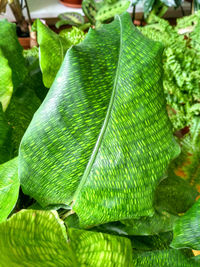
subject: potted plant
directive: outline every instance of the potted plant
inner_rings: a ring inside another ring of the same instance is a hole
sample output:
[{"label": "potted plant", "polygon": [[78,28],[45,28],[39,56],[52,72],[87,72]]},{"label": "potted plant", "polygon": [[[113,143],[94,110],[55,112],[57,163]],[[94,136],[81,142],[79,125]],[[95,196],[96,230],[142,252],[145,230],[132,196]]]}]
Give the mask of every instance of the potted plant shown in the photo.
[{"label": "potted plant", "polygon": [[60,0],[60,3],[66,6],[76,8],[80,8],[82,4],[82,0]]}]

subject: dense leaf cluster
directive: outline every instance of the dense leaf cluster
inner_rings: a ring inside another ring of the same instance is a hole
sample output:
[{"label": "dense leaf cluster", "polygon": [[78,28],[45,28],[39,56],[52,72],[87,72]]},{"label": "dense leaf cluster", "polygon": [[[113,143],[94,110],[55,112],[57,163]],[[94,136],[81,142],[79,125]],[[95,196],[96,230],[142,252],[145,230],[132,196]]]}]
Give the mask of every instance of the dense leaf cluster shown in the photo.
[{"label": "dense leaf cluster", "polygon": [[[192,122],[189,133],[179,141],[181,149],[173,136],[171,124],[167,115],[162,85],[162,45],[146,38],[133,26],[128,13],[117,17],[114,22],[96,30],[91,29],[83,42],[71,48],[71,44],[77,44],[84,39],[84,33],[76,28],[58,35],[54,33],[39,21],[34,24],[38,34],[39,47],[23,52],[17,40],[14,25],[5,21],[0,22],[0,189],[0,266],[81,266],[102,267],[126,266],[193,267],[199,266],[199,258],[193,256],[192,249],[200,250],[200,241],[198,235],[200,222],[199,201],[195,202],[199,198],[200,178],[200,121],[197,113],[191,113]],[[156,40],[164,28],[169,42],[161,40],[166,47],[164,51],[164,86],[168,104],[178,112],[182,104],[187,104],[176,100],[187,90],[189,105],[193,106],[198,97],[197,80],[195,74],[185,80],[176,63],[187,72],[189,67],[194,72],[192,63],[189,59],[192,54],[182,37],[163,20],[142,30],[147,35],[148,28],[153,29]],[[199,50],[195,37],[198,33],[194,30],[188,36],[191,49]],[[187,125],[185,117],[178,121],[177,117],[171,117],[175,129]],[[174,61],[170,61],[170,46],[179,49]],[[177,87],[170,93],[165,81]],[[188,55],[180,55],[180,49],[186,49]],[[180,20],[176,29],[182,28]]]}]

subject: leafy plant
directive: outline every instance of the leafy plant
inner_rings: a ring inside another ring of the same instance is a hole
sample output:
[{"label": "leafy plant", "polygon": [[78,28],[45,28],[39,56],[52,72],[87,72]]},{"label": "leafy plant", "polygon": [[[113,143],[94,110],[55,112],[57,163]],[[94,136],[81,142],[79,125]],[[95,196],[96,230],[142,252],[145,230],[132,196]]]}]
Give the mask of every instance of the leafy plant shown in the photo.
[{"label": "leafy plant", "polygon": [[[193,174],[192,170],[187,172],[188,178],[184,181],[178,172],[180,162],[184,161],[185,144],[189,142],[194,156],[199,152],[195,145],[199,143],[199,122],[195,118],[190,131],[181,141],[182,153],[173,135],[171,124],[167,115],[166,103],[162,85],[162,45],[145,37],[134,27],[128,14],[121,14],[110,24],[103,25],[98,29],[91,29],[82,43],[72,47],[69,36],[56,36],[38,20],[35,25],[39,36],[39,56],[37,48],[22,53],[20,47],[19,62],[23,62],[24,75],[20,75],[20,83],[14,82],[15,64],[10,64],[6,54],[1,54],[13,87],[11,94],[8,87],[9,102],[6,108],[0,110],[0,155],[3,163],[0,167],[0,221],[0,245],[1,249],[0,260],[2,266],[108,266],[195,266],[199,266],[199,257],[194,257],[191,249],[198,248],[198,237],[191,244],[190,249],[185,249],[185,239],[176,239],[179,234],[187,236],[191,233],[190,224],[184,222],[190,219],[193,225],[195,217],[190,215],[197,207],[195,200],[199,195],[197,186],[189,180]],[[53,82],[49,92],[41,81]],[[6,39],[0,39],[0,49],[6,49]],[[198,177],[198,157],[192,163]],[[15,43],[16,34],[12,31],[12,42]],[[19,179],[21,188],[28,196],[19,191]],[[6,79],[0,80],[0,89],[4,88],[1,84]],[[176,250],[176,240],[180,249]],[[2,95],[6,95],[8,91],[3,91]],[[13,47],[19,46],[17,42]]]},{"label": "leafy plant", "polygon": [[[152,24],[139,28],[144,35],[154,40],[159,41],[164,45],[165,49],[163,55],[164,77],[163,84],[167,101],[169,115],[175,130],[179,130],[187,126],[190,126],[194,116],[200,116],[200,110],[199,106],[200,96],[200,88],[199,79],[200,75],[199,68],[199,54],[200,50],[199,41],[199,34],[198,36],[200,22],[199,17],[199,13],[196,13],[195,15],[178,20],[177,26],[175,28],[169,25],[168,21],[154,17],[154,24]],[[185,34],[180,34],[182,32]]]},{"label": "leafy plant", "polygon": [[70,25],[78,27],[83,30],[87,29],[92,25],[100,26],[101,24],[114,18],[115,15],[120,14],[127,10],[130,4],[130,1],[126,0],[103,0],[99,1],[91,0],[83,0],[82,5],[82,7],[84,14],[89,21],[89,23],[85,23],[84,17],[80,14],[75,12],[68,12],[61,14],[58,16],[60,20],[56,23],[56,27],[58,28],[63,25]]},{"label": "leafy plant", "polygon": [[133,0],[132,3],[133,6],[135,6],[139,3],[142,3],[143,5],[144,13],[144,17],[147,21],[151,21],[151,16],[157,15],[155,16],[161,17],[166,13],[169,7],[172,7],[177,8],[181,5],[183,1],[181,0],[171,0],[173,1],[167,0]]}]

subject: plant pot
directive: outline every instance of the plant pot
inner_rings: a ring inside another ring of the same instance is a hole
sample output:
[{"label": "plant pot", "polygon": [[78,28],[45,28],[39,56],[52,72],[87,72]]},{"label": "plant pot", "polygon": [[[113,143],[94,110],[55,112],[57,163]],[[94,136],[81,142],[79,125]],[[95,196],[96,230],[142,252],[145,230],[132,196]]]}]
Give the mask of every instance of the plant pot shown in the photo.
[{"label": "plant pot", "polygon": [[82,0],[60,0],[60,3],[66,6],[71,7],[77,8],[81,8]]},{"label": "plant pot", "polygon": [[18,38],[19,42],[24,49],[29,49],[30,47],[30,37],[20,37]]}]

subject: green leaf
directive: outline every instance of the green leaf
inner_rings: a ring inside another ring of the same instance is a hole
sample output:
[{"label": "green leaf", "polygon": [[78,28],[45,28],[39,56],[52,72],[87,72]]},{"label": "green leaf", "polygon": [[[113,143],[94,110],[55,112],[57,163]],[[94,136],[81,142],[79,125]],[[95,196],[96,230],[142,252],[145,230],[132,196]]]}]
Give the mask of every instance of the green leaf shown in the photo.
[{"label": "green leaf", "polygon": [[11,141],[10,137],[11,138],[10,132],[11,132],[10,126],[8,124],[7,120],[6,120],[4,112],[3,113],[1,102],[0,104],[0,164],[1,164],[9,160],[10,159],[12,147]]},{"label": "green leaf", "polygon": [[10,23],[6,20],[2,20],[1,22],[0,20],[0,49],[2,50],[3,54],[8,61],[8,63],[12,71],[12,79],[13,85],[15,89],[22,83],[27,74],[27,71],[24,58],[22,54],[23,49],[19,43],[16,32],[16,26],[14,23]]},{"label": "green leaf", "polygon": [[67,53],[63,64],[52,87],[43,103],[35,115],[23,138],[20,149],[20,179],[24,193],[33,197],[43,206],[51,204],[71,204],[72,208],[79,216],[81,225],[85,227],[107,222],[153,215],[154,211],[153,204],[154,192],[158,183],[163,176],[169,163],[179,152],[179,147],[173,137],[169,120],[166,111],[162,85],[162,66],[161,62],[162,48],[160,44],[149,40],[142,36],[132,24],[129,14],[125,12],[123,16],[118,16],[114,22],[104,26],[99,30],[90,30],[85,40],[80,44],[71,48]]},{"label": "green leaf", "polygon": [[23,51],[25,59],[26,59],[28,71],[28,78],[26,82],[32,90],[34,90],[38,98],[42,101],[43,101],[48,91],[48,90],[44,85],[42,79],[42,74],[39,63],[39,48],[35,46],[35,47],[32,48],[28,50],[25,50]]},{"label": "green leaf", "polygon": [[23,210],[15,214],[7,221],[0,224],[0,244],[1,250],[0,259],[2,266],[34,266],[32,267],[41,266],[64,266],[68,267],[77,266],[76,262],[73,257],[73,254],[67,242],[67,234],[63,222],[59,218],[56,212]]},{"label": "green leaf", "polygon": [[103,4],[101,8],[100,7],[95,17],[96,21],[102,22],[114,17],[115,15],[120,14],[126,11],[128,8],[130,4],[130,1],[124,0],[119,0],[121,1],[117,1],[111,4]]},{"label": "green leaf", "polygon": [[116,266],[122,267],[125,266],[132,266],[132,250],[130,240],[125,238],[105,234],[73,229],[68,229],[68,237],[63,223],[59,218],[57,212],[24,210],[14,215],[7,221],[0,224],[0,244],[1,250],[0,259],[2,266],[55,266],[67,266],[71,267],[86,266],[103,266],[105,265],[109,267]]},{"label": "green leaf", "polygon": [[150,217],[142,217],[138,219],[127,220],[121,221],[124,225],[124,227],[122,227],[123,231],[127,233],[129,235],[154,235],[163,232],[167,232],[172,230],[174,222],[178,219],[178,216],[176,216],[164,211],[160,212],[160,213],[156,211],[154,215]]},{"label": "green leaf", "polygon": [[56,27],[58,28],[63,25],[66,25],[79,26],[83,24],[84,24],[84,18],[80,13],[74,12],[66,12],[61,14],[57,17],[61,20],[56,23]]},{"label": "green leaf", "polygon": [[176,248],[191,248],[195,250],[200,250],[200,234],[199,236],[200,228],[200,198],[174,225],[174,235],[172,243],[171,242],[171,247]]},{"label": "green leaf", "polygon": [[140,266],[151,267],[155,266],[164,267],[197,267],[196,263],[192,261],[194,260],[188,256],[184,251],[171,249],[166,249],[164,250],[160,250],[148,252],[138,253],[139,254],[135,253],[133,255],[133,266]]},{"label": "green leaf", "polygon": [[0,47],[0,67],[1,65],[0,72],[0,102],[1,102],[3,107],[3,111],[5,111],[10,101],[12,94],[13,90],[12,77],[12,71],[9,66],[8,61],[4,56],[2,51]]},{"label": "green leaf", "polygon": [[38,108],[40,106],[41,102],[31,87],[31,84],[28,79],[25,83],[21,85],[13,96],[11,101],[6,111],[5,115],[8,122],[12,129],[12,134],[11,138],[12,150],[11,156],[13,157],[18,155],[18,153],[19,145],[24,134],[35,112]]},{"label": "green leaf", "polygon": [[169,173],[169,177],[163,180],[158,186],[156,190],[155,201],[155,205],[157,210],[161,212],[165,211],[172,214],[178,215],[179,213],[183,213],[187,211],[194,203],[196,198],[198,195],[198,193],[195,188],[192,187],[188,182],[184,180],[172,173]]},{"label": "green leaf", "polygon": [[44,85],[48,88],[50,88],[61,65],[63,61],[66,51],[70,48],[71,44],[68,40],[60,36],[54,32],[46,26],[39,20],[36,20],[34,23],[35,30],[37,31],[37,40],[39,45],[40,53],[40,65],[42,72]]},{"label": "green leaf", "polygon": [[129,239],[117,236],[110,235],[101,233],[87,231],[75,229],[71,228],[72,229],[68,229],[68,232],[72,247],[80,266],[106,266],[110,267],[114,266],[118,266],[122,267],[125,266],[129,267],[132,266],[132,252],[131,243]]},{"label": "green leaf", "polygon": [[15,158],[1,165],[0,166],[0,222],[5,221],[8,216],[14,207],[17,201],[19,192],[19,185],[20,187],[18,176],[18,158]]}]

